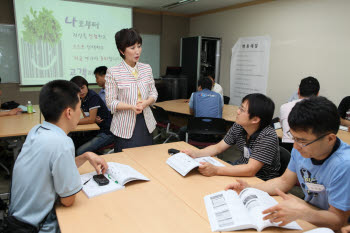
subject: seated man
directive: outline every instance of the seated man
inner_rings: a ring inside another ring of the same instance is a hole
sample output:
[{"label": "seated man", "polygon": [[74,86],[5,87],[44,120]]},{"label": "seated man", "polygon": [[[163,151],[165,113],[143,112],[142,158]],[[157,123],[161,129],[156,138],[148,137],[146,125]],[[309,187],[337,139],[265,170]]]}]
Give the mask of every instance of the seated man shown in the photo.
[{"label": "seated man", "polygon": [[[340,140],[336,135],[339,128],[340,121],[336,106],[330,101],[323,97],[312,97],[303,100],[296,104],[290,113],[288,119],[291,137],[294,139],[294,147],[288,167],[282,176],[266,182],[254,185],[252,186],[267,192],[271,195],[280,195],[284,200],[275,206],[263,211],[265,218],[273,222],[281,222],[281,226],[298,219],[302,219],[320,227],[328,227],[338,231],[346,221],[350,212],[350,195],[349,191],[350,161],[350,146]],[[289,196],[284,193],[289,191],[295,184],[298,179],[305,195],[305,201],[321,209],[310,208],[306,203]],[[244,181],[238,180],[239,182],[228,185],[226,189],[234,189],[239,192],[244,188],[249,186]]]},{"label": "seated man", "polygon": [[[211,91],[212,85],[212,81],[207,77],[201,77],[198,82],[198,91],[193,93],[190,98],[189,103],[190,113],[196,117],[203,117],[222,118],[222,113],[224,104],[222,95],[215,92]],[[216,139],[210,136],[212,135],[191,135],[192,139],[194,138],[198,141],[211,141]],[[180,140],[185,141],[185,137],[187,129],[187,126],[183,126],[185,127],[180,128],[179,134]]]},{"label": "seated man", "polygon": [[96,80],[96,82],[99,87],[101,87],[101,92],[100,90],[99,94],[98,94],[105,104],[106,104],[105,95],[105,77],[107,69],[107,67],[105,66],[99,66],[101,67],[97,67],[94,71],[94,73]]},{"label": "seated man", "polygon": [[208,72],[208,77],[210,78],[212,82],[212,86],[211,90],[215,92],[221,94],[219,95],[223,96],[223,88],[219,84],[215,82],[215,73],[211,71],[212,72]]},{"label": "seated man", "polygon": [[114,143],[114,135],[110,132],[110,128],[112,117],[110,112],[107,108],[105,104],[99,96],[92,90],[88,90],[88,82],[83,77],[79,76],[74,76],[70,81],[76,84],[81,88],[80,97],[82,101],[81,107],[84,114],[84,118],[80,119],[78,125],[97,123],[100,128],[97,135],[90,140],[84,144],[79,146],[77,150],[77,155],[83,154],[85,152],[89,151],[96,152],[100,148]]},{"label": "seated man", "polygon": [[76,128],[80,118],[80,108],[81,102],[79,98],[80,88],[74,84],[70,82],[62,80],[56,80],[46,84],[41,90],[39,98],[40,109],[45,119],[43,123],[34,127],[29,133],[14,166],[12,180],[11,197],[9,211],[11,217],[40,229],[40,232],[59,232],[59,228],[56,217],[54,206],[57,197],[61,204],[65,206],[70,206],[74,203],[76,194],[81,190],[82,186],[80,176],[77,168],[88,160],[98,173],[104,173],[108,167],[107,163],[101,158],[91,152],[85,153],[75,158],[74,147],[72,140],[67,135],[70,131]]},{"label": "seated man", "polygon": [[348,97],[343,98],[338,107],[338,112],[340,116],[341,125],[343,125],[349,127],[350,127],[350,96],[346,96]]},{"label": "seated man", "polygon": [[274,104],[271,99],[262,94],[249,94],[243,98],[242,103],[237,112],[237,119],[222,141],[215,145],[207,147],[201,150],[196,151],[192,150],[184,150],[183,152],[194,158],[206,156],[215,156],[228,149],[231,145],[236,145],[243,155],[235,162],[235,165],[227,167],[218,167],[208,163],[203,163],[199,168],[200,173],[206,176],[222,175],[231,176],[256,176],[264,180],[272,179],[279,175],[280,164],[280,160],[278,140],[275,130],[270,125],[274,111]]},{"label": "seated man", "polygon": [[198,91],[192,94],[189,101],[190,112],[196,117],[205,117],[222,118],[222,110],[224,105],[223,100],[223,96],[215,92],[211,91],[212,82],[208,77],[204,77],[198,80]]},{"label": "seated man", "polygon": [[313,77],[307,77],[303,79],[302,79],[300,83],[298,91],[298,95],[299,99],[295,100],[292,101],[282,105],[280,109],[280,121],[282,128],[283,131],[282,144],[283,147],[290,151],[292,150],[294,141],[288,136],[289,127],[288,122],[288,116],[290,112],[297,102],[301,101],[302,99],[311,97],[312,96],[317,96],[319,92],[320,88],[320,87],[319,83],[317,79]]}]

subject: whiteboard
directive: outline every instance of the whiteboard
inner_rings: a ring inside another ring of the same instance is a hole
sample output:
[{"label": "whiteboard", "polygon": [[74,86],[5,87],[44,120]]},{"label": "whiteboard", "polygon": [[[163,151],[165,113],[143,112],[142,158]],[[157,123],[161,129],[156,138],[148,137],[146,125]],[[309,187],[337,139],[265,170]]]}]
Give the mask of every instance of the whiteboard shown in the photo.
[{"label": "whiteboard", "polygon": [[151,66],[153,73],[153,77],[156,79],[160,78],[160,35],[154,34],[140,34],[142,38],[142,53],[140,58],[140,62],[148,64]]},{"label": "whiteboard", "polygon": [[2,83],[19,83],[19,70],[18,59],[16,34],[16,30],[14,25],[0,24],[0,75]]}]

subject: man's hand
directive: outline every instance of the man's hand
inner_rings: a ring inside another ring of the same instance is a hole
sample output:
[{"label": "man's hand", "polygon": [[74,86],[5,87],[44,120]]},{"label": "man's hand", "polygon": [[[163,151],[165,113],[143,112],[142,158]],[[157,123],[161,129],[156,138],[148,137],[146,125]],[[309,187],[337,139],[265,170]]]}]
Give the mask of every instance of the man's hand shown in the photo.
[{"label": "man's hand", "polygon": [[267,220],[269,220],[276,223],[281,222],[278,226],[284,226],[289,223],[298,219],[302,219],[302,216],[305,212],[305,208],[310,208],[303,202],[299,201],[296,199],[284,193],[280,190],[276,188],[276,192],[280,197],[284,198],[282,202],[270,208],[265,210],[261,213],[266,214],[268,214],[262,219]]},{"label": "man's hand", "polygon": [[342,228],[341,231],[343,233],[349,233],[350,231],[350,225],[347,226]]},{"label": "man's hand", "polygon": [[105,160],[94,153],[90,152],[87,152],[85,153],[87,158],[90,163],[95,169],[97,173],[97,174],[101,174],[101,170],[103,174],[104,174],[108,168],[108,165]]},{"label": "man's hand", "polygon": [[238,193],[239,193],[244,189],[250,187],[247,182],[241,179],[236,179],[237,182],[235,182],[226,186],[225,189],[226,190],[230,189],[234,190]]},{"label": "man's hand", "polygon": [[22,110],[21,108],[17,108],[10,110],[8,113],[8,115],[14,115],[19,114],[23,111]]},{"label": "man's hand", "polygon": [[218,167],[213,165],[213,164],[206,162],[200,162],[201,165],[200,165],[198,169],[201,174],[205,176],[213,176],[217,175],[217,171]]},{"label": "man's hand", "polygon": [[189,149],[184,149],[186,150],[181,150],[181,152],[186,154],[193,158],[197,158],[201,156],[198,155],[198,151],[196,151]]},{"label": "man's hand", "polygon": [[96,115],[95,122],[98,124],[100,124],[103,120],[101,117],[97,116]]}]

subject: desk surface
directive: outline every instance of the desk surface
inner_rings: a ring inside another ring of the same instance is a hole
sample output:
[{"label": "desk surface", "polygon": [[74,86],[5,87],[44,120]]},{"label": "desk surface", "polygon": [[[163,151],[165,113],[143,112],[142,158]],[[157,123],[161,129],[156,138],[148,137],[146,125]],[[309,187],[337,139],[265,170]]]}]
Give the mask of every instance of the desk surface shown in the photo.
[{"label": "desk surface", "polygon": [[[338,137],[343,141],[348,144],[350,144],[350,132],[345,131],[341,130],[339,130],[337,134]],[[279,138],[282,138],[283,134],[283,133],[282,129],[277,129],[276,132]]]},{"label": "desk surface", "polygon": [[[72,207],[64,207],[60,206],[56,208],[57,215],[62,233],[79,232],[124,232],[146,232],[171,232],[211,232],[203,198],[204,196],[224,189],[226,185],[234,180],[234,178],[221,176],[209,177],[204,177],[196,170],[191,171],[185,178],[180,175],[164,162],[169,156],[167,152],[169,148],[185,149],[193,147],[183,142],[172,143],[129,149],[124,152],[102,156],[108,161],[112,161],[130,165],[152,181],[135,181],[127,184],[125,189],[88,199],[82,191],[77,194],[76,201]],[[302,232],[275,228],[268,228],[263,231],[267,233],[282,232]],[[306,222],[297,220],[305,232],[316,227]],[[91,172],[93,169],[90,164],[86,163],[78,170],[82,173]],[[257,178],[246,178],[248,183],[253,184],[262,181]],[[247,230],[243,232],[256,232],[256,230]]]},{"label": "desk surface", "polygon": [[[147,171],[123,153],[118,153],[103,156],[106,160],[130,165],[150,179],[151,181],[146,182],[142,181],[134,181],[127,184],[125,189],[88,199],[82,191],[78,193],[73,207],[57,207],[56,211],[60,227],[62,233],[74,233],[78,232],[91,233],[101,232],[106,233],[124,233],[128,232],[143,233],[198,233],[210,233],[211,231],[209,223],[195,212],[180,199],[161,184]],[[93,170],[90,164],[86,163],[78,170],[82,173],[90,172]]]},{"label": "desk surface", "polygon": [[[188,101],[187,99],[176,99],[178,100],[173,100],[155,103],[155,105],[156,105],[163,108],[167,111],[172,112],[189,115],[191,115],[190,113]],[[235,122],[236,119],[238,106],[230,105],[224,105],[223,110],[223,117],[226,121]]]},{"label": "desk surface", "polygon": [[37,112],[32,114],[24,113],[17,115],[0,117],[0,137],[5,137],[22,136],[27,135],[32,128],[40,122],[40,115],[39,111],[35,108]]},{"label": "desk surface", "polygon": [[[36,125],[41,123],[45,120],[40,111],[39,105],[34,105],[33,107],[36,112],[31,114],[26,113],[18,114],[20,115],[8,116],[0,117],[0,137],[10,137],[23,136],[27,135],[32,128]],[[73,130],[73,132],[79,131],[83,131],[98,130],[101,128],[95,123],[94,124],[78,125],[76,129]]]},{"label": "desk surface", "polygon": [[[184,142],[177,142],[173,143],[163,144],[129,149],[125,149],[124,152],[130,156],[133,160],[145,169],[162,184],[168,188],[173,193],[181,199],[202,217],[209,222],[203,198],[206,195],[223,190],[226,185],[234,181],[234,177],[222,176],[206,177],[201,175],[196,169],[192,171],[185,177],[183,177],[166,164],[166,160],[170,157],[167,152],[169,148],[173,148],[181,150],[188,148],[197,149],[192,146]],[[297,221],[304,231],[314,228],[314,226],[304,221]],[[256,177],[242,178],[250,184],[254,184],[264,182]],[[275,228],[268,228],[263,231],[266,232],[280,232],[288,230]],[[254,230],[249,230],[246,232],[257,232]],[[227,165],[229,165],[221,160],[219,161]],[[300,231],[289,231],[292,232],[302,232]],[[276,197],[279,202],[281,200]]]}]

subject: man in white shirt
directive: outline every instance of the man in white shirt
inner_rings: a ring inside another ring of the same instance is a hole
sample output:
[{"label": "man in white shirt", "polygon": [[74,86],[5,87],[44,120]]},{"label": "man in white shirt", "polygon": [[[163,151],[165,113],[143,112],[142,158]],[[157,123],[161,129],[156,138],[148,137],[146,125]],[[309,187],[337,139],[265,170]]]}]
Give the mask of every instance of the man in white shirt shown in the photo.
[{"label": "man in white shirt", "polygon": [[222,97],[223,95],[223,88],[219,84],[215,82],[215,73],[213,72],[208,72],[207,76],[210,78],[213,84],[211,91],[213,91],[220,94]]},{"label": "man in white shirt", "polygon": [[283,132],[282,142],[282,146],[288,150],[290,151],[292,150],[294,141],[288,135],[289,128],[288,119],[289,114],[296,103],[300,101],[305,98],[307,98],[313,96],[318,96],[319,90],[320,90],[320,86],[318,80],[315,78],[310,76],[301,80],[299,87],[298,92],[299,99],[283,104],[280,109],[280,120]]}]

